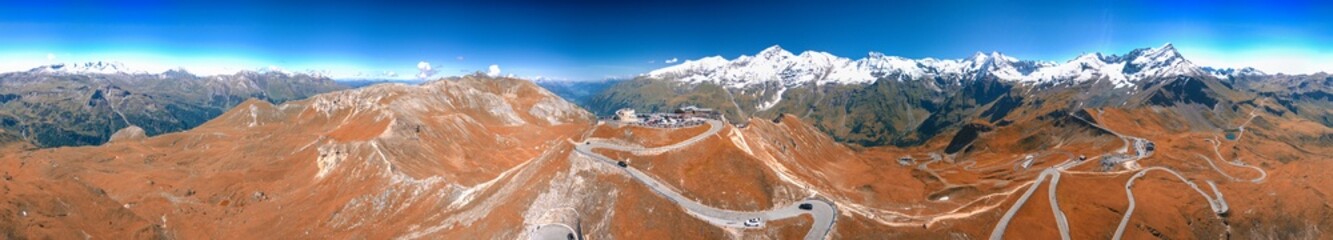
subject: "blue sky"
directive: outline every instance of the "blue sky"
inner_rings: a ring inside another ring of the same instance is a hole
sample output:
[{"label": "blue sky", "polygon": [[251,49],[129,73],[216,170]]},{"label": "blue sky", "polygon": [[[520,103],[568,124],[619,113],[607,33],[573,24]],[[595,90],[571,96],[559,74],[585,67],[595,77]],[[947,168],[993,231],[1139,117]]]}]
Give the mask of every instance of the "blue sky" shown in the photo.
[{"label": "blue sky", "polygon": [[405,79],[418,74],[418,62],[427,61],[441,76],[488,70],[494,64],[505,74],[584,80],[631,76],[668,65],[666,59],[693,59],[716,54],[731,58],[778,44],[791,51],[816,50],[859,59],[871,50],[906,57],[962,58],[978,51],[997,51],[1023,59],[1064,61],[1084,52],[1123,53],[1132,49],[1172,43],[1189,59],[1201,64],[1227,67],[1252,66],[1271,72],[1333,71],[1333,7],[1333,3],[1314,1],[943,1],[878,1],[833,3],[826,1],[759,1],[719,2],[682,0],[678,1],[586,1],[566,2],[530,1],[402,2],[380,1],[352,2],[323,1],[276,3],[259,2],[187,3],[173,1],[71,2],[49,1],[9,1],[0,6],[0,69],[23,69],[57,62],[116,61],[153,68],[182,68],[207,73],[273,67],[297,71],[324,70],[341,77],[385,77],[390,70]]}]

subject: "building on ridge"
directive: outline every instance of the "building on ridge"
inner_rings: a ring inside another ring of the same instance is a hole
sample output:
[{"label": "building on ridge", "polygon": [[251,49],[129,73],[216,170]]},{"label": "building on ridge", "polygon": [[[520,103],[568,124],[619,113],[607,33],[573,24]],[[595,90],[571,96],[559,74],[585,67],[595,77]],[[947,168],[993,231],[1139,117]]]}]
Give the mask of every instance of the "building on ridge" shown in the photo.
[{"label": "building on ridge", "polygon": [[616,111],[613,119],[621,122],[632,123],[636,123],[641,121],[637,115],[635,110],[631,108],[624,108]]}]

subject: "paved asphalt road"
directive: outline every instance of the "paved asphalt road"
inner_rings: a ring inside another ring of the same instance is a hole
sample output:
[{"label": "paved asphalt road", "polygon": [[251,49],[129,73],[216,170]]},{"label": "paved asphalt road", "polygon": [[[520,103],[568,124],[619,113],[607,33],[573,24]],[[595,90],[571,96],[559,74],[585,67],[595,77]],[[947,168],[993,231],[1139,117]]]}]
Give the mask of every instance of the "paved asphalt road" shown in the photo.
[{"label": "paved asphalt road", "polygon": [[1216,198],[1208,195],[1193,182],[1190,181],[1178,172],[1169,168],[1159,167],[1150,167],[1138,172],[1129,179],[1124,187],[1129,201],[1129,205],[1125,213],[1114,234],[1112,239],[1119,240],[1123,235],[1124,230],[1128,223],[1136,207],[1136,202],[1132,190],[1133,185],[1136,180],[1144,176],[1150,171],[1158,170],[1168,172],[1182,181],[1192,188],[1208,201],[1210,209],[1219,214],[1229,211],[1229,207],[1216,187],[1210,180],[1208,183],[1213,189],[1214,194],[1216,194]]},{"label": "paved asphalt road", "polygon": [[536,240],[578,240],[583,239],[571,228],[564,224],[546,224],[538,227],[532,235],[531,239]]},{"label": "paved asphalt road", "polygon": [[[835,220],[837,210],[833,204],[827,200],[814,198],[806,199],[787,206],[760,212],[750,212],[719,209],[690,200],[654,178],[630,166],[622,168],[633,178],[684,209],[693,216],[719,226],[742,228],[748,228],[743,224],[747,219],[758,218],[765,222],[794,217],[804,214],[810,214],[814,221],[813,226],[804,238],[809,240],[818,239],[824,239],[828,234]],[[652,148],[646,148],[634,146],[625,146],[603,141],[591,141],[575,145],[575,151],[601,162],[620,168],[617,161],[592,151],[598,148],[604,148],[621,151],[628,151],[645,154],[656,154],[665,151],[684,147],[715,134],[724,126],[722,122],[709,119],[710,129],[704,133],[681,142],[667,146]],[[812,210],[799,209],[800,204],[811,204]],[[760,224],[761,229],[766,225]]]},{"label": "paved asphalt road", "polygon": [[[1046,178],[1050,176],[1058,177],[1061,173],[1054,168],[1048,168],[1043,171],[1029,188],[1010,208],[997,223],[991,234],[989,239],[996,240],[1003,239],[1003,235],[1009,223],[1017,212],[1026,202]],[[1067,227],[1061,228],[1060,227],[1062,236],[1068,236]],[[1064,219],[1059,217],[1063,215],[1063,213],[1057,211],[1057,220],[1062,220]],[[1056,207],[1056,205],[1052,205],[1052,207]]]}]

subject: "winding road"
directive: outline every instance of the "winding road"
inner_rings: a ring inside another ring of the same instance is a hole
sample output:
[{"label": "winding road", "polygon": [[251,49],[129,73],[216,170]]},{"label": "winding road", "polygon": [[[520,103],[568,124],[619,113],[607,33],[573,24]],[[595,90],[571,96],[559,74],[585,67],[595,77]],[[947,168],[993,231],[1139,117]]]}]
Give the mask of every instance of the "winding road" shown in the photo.
[{"label": "winding road", "polygon": [[[1204,140],[1213,143],[1213,149],[1218,159],[1231,165],[1236,167],[1249,168],[1260,174],[1257,178],[1247,180],[1254,183],[1258,183],[1262,182],[1266,179],[1267,175],[1266,171],[1258,167],[1251,165],[1241,163],[1237,160],[1229,161],[1225,161],[1224,157],[1221,154],[1219,149],[1220,145],[1219,141],[1215,139],[1206,139]],[[1244,180],[1233,176],[1221,170],[1209,157],[1199,154],[1198,156],[1206,160],[1212,168],[1224,176],[1236,181]]]},{"label": "winding road", "polygon": [[[828,236],[838,210],[833,202],[819,198],[808,198],[783,207],[757,212],[736,211],[714,208],[689,199],[652,176],[632,167],[619,167],[619,161],[594,152],[595,149],[605,149],[631,153],[638,156],[655,155],[689,146],[717,134],[726,125],[720,121],[708,120],[710,128],[705,132],[682,141],[660,147],[645,147],[604,139],[591,138],[575,145],[575,151],[592,159],[624,170],[627,175],[679,206],[692,216],[718,226],[734,228],[757,228],[744,224],[747,219],[759,218],[764,222],[795,217],[809,213],[815,222],[803,239],[822,239]],[[1047,195],[1061,239],[1070,239],[1070,226],[1058,202],[1058,184],[1063,173],[1098,174],[1094,172],[1068,171],[1073,167],[1086,162],[1074,160],[1072,153],[1065,152],[1071,158],[1062,163],[1044,169],[1023,194],[1002,217],[993,230],[990,239],[1002,239],[1005,231],[1014,216],[1043,182],[1050,178]],[[1220,215],[1229,212],[1229,207],[1213,181],[1206,181],[1212,189],[1213,195],[1207,194],[1204,190],[1175,170],[1163,167],[1140,168],[1135,164],[1130,164],[1127,171],[1112,172],[1112,174],[1135,172],[1124,185],[1129,204],[1115,232],[1113,239],[1120,239],[1137,205],[1132,190],[1136,181],[1152,171],[1164,171],[1174,176],[1203,196],[1212,211]],[[1106,131],[1120,138],[1124,143],[1123,147],[1114,151],[1125,155],[1131,147],[1136,151],[1127,162],[1132,163],[1151,156],[1153,152],[1147,149],[1147,139],[1122,134],[1077,116],[1073,116],[1093,126]],[[566,226],[547,225],[536,230],[553,239],[562,239],[575,230]],[[1227,161],[1232,166],[1251,168],[1262,174],[1258,178],[1249,180],[1256,183],[1264,180],[1266,173],[1258,167]],[[1216,139],[1205,139],[1213,144],[1218,159],[1222,159],[1219,149],[1221,142]],[[1221,171],[1207,156],[1201,156],[1216,170],[1229,178],[1237,179]],[[1255,116],[1252,110],[1250,118],[1240,128],[1243,135],[1243,129]],[[803,210],[798,207],[803,204],[810,204],[813,209]],[[924,170],[930,162],[917,165]],[[963,167],[971,171],[971,165]]]},{"label": "winding road", "polygon": [[1158,170],[1170,173],[1188,185],[1207,200],[1211,209],[1218,214],[1222,214],[1229,211],[1229,207],[1216,187],[1211,181],[1208,181],[1209,185],[1213,188],[1213,192],[1216,194],[1216,198],[1208,195],[1194,183],[1188,180],[1182,175],[1174,170],[1162,167],[1150,167],[1138,172],[1129,179],[1124,187],[1129,201],[1129,205],[1118,226],[1112,239],[1121,239],[1123,235],[1124,230],[1136,207],[1136,202],[1132,190],[1134,183],[1137,179],[1141,178],[1151,171]]},{"label": "winding road", "polygon": [[[989,239],[996,240],[1003,239],[1003,235],[1009,223],[1017,212],[1026,202],[1046,178],[1053,175],[1057,178],[1061,174],[1054,168],[1046,168],[1038,177],[1028,189],[1002,217],[997,223],[991,234]],[[1066,226],[1060,228],[1063,239],[1069,239],[1067,223],[1060,221],[1060,226]],[[1051,201],[1053,208],[1057,210],[1056,215],[1058,220],[1063,220],[1063,213],[1059,211],[1055,201]],[[1054,194],[1048,195],[1054,200]]]},{"label": "winding road", "polygon": [[[1208,202],[1210,210],[1221,216],[1229,211],[1229,206],[1213,181],[1205,181],[1212,188],[1213,196],[1209,195],[1195,184],[1173,169],[1162,167],[1149,167],[1137,171],[1126,183],[1124,187],[1129,204],[1112,238],[1118,240],[1122,238],[1124,230],[1133,214],[1136,207],[1136,202],[1132,189],[1136,181],[1152,171],[1163,171],[1171,174],[1193,189]],[[1132,162],[1151,156],[1153,151],[1146,149],[1147,139],[1125,135],[1091,122],[1080,117],[1073,116],[1093,126],[1111,133],[1119,137],[1126,143],[1126,147],[1133,146],[1136,153]],[[1052,199],[1052,206],[1060,223],[1063,238],[1068,240],[1067,227],[1063,220],[1063,215],[1060,211],[1054,199]],[[1228,162],[1233,165],[1252,168],[1260,172],[1261,176],[1251,181],[1258,183],[1263,180],[1266,174],[1263,170],[1252,166],[1240,165],[1236,163]],[[1224,172],[1205,156],[1200,155],[1216,170],[1224,176],[1235,179]],[[1220,144],[1216,139],[1205,139],[1212,142],[1214,146],[1214,152],[1221,158],[1218,148]],[[1239,128],[1243,129],[1256,115],[1252,109],[1250,118]],[[1050,195],[1054,195],[1055,184],[1056,180],[1052,184]],[[1122,147],[1119,152],[1124,153],[1127,149]],[[1056,173],[1057,180],[1060,174]],[[1130,139],[1135,140],[1130,144]]]},{"label": "winding road", "polygon": [[[1061,163],[1043,170],[1037,178],[1032,183],[1027,190],[1005,213],[993,229],[989,239],[995,240],[1002,239],[1005,231],[1014,216],[1043,182],[1049,177],[1051,180],[1048,186],[1048,200],[1062,240],[1071,239],[1067,217],[1059,206],[1057,191],[1060,177],[1070,168],[1087,161],[1075,161],[1072,153],[1063,152],[1069,159]],[[1126,153],[1132,145],[1135,149],[1135,155],[1132,161],[1137,161],[1151,155],[1152,151],[1147,151],[1145,147],[1147,140],[1140,138],[1121,134],[1075,115],[1069,115],[1097,128],[1104,130],[1120,138],[1125,145],[1116,152]]]},{"label": "winding road", "polygon": [[[1144,176],[1150,171],[1158,170],[1168,172],[1191,187],[1208,201],[1210,209],[1220,216],[1226,213],[1230,210],[1222,194],[1213,181],[1205,181],[1212,188],[1213,196],[1207,194],[1194,183],[1190,181],[1177,171],[1168,168],[1160,167],[1151,167],[1139,171],[1127,181],[1125,188],[1129,202],[1126,212],[1117,228],[1113,238],[1117,240],[1122,238],[1124,230],[1135,209],[1135,200],[1132,191],[1133,183],[1138,179]],[[1259,167],[1242,164],[1237,161],[1224,161],[1231,165],[1238,167],[1251,168],[1261,175],[1248,181],[1255,183],[1260,183],[1267,177],[1267,173]],[[1256,117],[1257,107],[1251,110],[1248,119],[1238,127],[1239,131],[1234,141],[1238,141],[1243,135],[1245,127]],[[1222,175],[1234,181],[1242,179],[1232,176],[1221,170],[1209,157],[1199,154],[1198,156],[1206,160],[1211,167]],[[1215,138],[1203,140],[1209,142],[1213,145],[1213,150],[1220,161],[1225,159],[1221,154],[1219,149],[1221,144],[1222,143]],[[1257,105],[1263,105],[1262,100]],[[1228,233],[1230,230],[1230,226],[1228,226]]]},{"label": "winding road", "polygon": [[[764,222],[795,217],[805,214],[810,214],[814,220],[811,228],[804,238],[808,240],[821,239],[828,235],[835,220],[837,209],[832,202],[817,198],[808,198],[783,207],[757,212],[736,211],[720,209],[705,205],[687,198],[651,176],[633,167],[620,167],[617,161],[593,151],[600,148],[633,153],[637,155],[654,155],[688,146],[706,138],[714,135],[723,128],[724,124],[720,121],[714,120],[708,120],[710,129],[701,134],[680,142],[666,146],[646,148],[639,146],[627,146],[600,139],[590,139],[581,144],[575,142],[575,151],[597,161],[622,169],[630,176],[655,192],[686,210],[690,215],[718,226],[737,228],[751,228],[745,225],[746,220],[756,218],[760,219]],[[810,204],[811,210],[805,210],[798,208],[805,204]],[[763,227],[762,223],[757,227]]]},{"label": "winding road", "polygon": [[[1254,179],[1250,179],[1249,182],[1258,183],[1262,182],[1266,179],[1267,175],[1266,171],[1256,166],[1245,164],[1237,160],[1226,161],[1220,152],[1220,145],[1223,143],[1215,137],[1208,139],[1204,139],[1204,141],[1211,143],[1217,159],[1236,167],[1249,168],[1257,172],[1261,175]],[[1239,132],[1232,142],[1238,142],[1243,136],[1245,131],[1245,127],[1253,121],[1257,116],[1258,107],[1256,106],[1249,114],[1249,118],[1237,128]],[[1224,176],[1234,180],[1242,180],[1224,172],[1213,163],[1212,159],[1202,155],[1198,155],[1205,159],[1213,168]],[[1259,101],[1257,106],[1262,106],[1263,102]]]}]

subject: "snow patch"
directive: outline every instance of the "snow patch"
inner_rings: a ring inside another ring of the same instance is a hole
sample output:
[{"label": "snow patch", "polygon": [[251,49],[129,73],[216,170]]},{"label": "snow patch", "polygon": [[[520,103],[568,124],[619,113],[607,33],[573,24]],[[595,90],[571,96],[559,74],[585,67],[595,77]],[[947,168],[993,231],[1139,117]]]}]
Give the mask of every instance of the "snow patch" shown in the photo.
[{"label": "snow patch", "polygon": [[733,89],[748,88],[774,83],[779,86],[792,87],[808,83],[821,84],[867,84],[882,79],[910,80],[933,79],[939,77],[955,79],[976,78],[987,75],[1008,81],[1035,84],[1044,84],[1106,80],[1121,88],[1135,86],[1140,80],[1191,74],[1204,74],[1199,68],[1183,58],[1169,43],[1158,48],[1139,49],[1122,56],[1105,56],[1099,53],[1085,54],[1064,63],[1020,60],[997,52],[986,54],[978,52],[972,57],[964,59],[911,59],[871,52],[864,58],[854,60],[835,56],[826,52],[808,51],[795,55],[777,46],[770,47],[753,56],[743,55],[731,60],[718,56],[686,61],[680,64],[659,69],[646,73],[650,77],[675,80],[691,84],[712,83]]},{"label": "snow patch", "polygon": [[773,99],[762,103],[757,106],[757,111],[764,111],[769,109],[777,105],[782,99],[783,94],[789,89],[785,87],[781,87],[774,96]]}]

